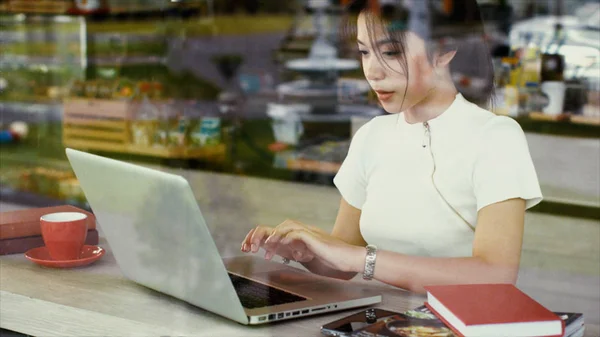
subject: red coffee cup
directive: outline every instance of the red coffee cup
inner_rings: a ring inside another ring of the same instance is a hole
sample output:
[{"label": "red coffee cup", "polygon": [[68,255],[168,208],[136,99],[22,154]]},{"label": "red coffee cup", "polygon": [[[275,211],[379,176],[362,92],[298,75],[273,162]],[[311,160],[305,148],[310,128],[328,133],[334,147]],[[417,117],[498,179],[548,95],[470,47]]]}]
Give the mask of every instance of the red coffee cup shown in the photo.
[{"label": "red coffee cup", "polygon": [[53,260],[75,260],[79,258],[87,236],[87,214],[76,212],[60,212],[43,215],[40,219],[42,237],[50,255]]}]

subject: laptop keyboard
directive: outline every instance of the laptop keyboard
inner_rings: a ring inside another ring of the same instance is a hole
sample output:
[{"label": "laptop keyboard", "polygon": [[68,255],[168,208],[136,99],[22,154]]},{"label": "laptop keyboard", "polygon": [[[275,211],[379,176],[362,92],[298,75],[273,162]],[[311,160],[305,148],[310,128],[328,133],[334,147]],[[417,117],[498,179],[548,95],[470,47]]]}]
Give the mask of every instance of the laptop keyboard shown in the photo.
[{"label": "laptop keyboard", "polygon": [[306,300],[306,298],[272,287],[263,284],[228,272],[229,276],[237,293],[243,307],[250,309],[289,303]]}]

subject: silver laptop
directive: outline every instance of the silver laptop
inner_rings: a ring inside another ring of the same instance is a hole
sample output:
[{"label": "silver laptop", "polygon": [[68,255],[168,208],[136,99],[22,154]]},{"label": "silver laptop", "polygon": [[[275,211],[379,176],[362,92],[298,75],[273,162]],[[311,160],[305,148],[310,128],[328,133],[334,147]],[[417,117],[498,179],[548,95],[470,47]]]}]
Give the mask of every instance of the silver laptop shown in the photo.
[{"label": "silver laptop", "polygon": [[[121,270],[126,277],[149,288],[162,292],[243,324],[259,324],[375,304],[381,302],[381,294],[359,284],[322,277],[275,261],[265,261],[263,257],[245,256],[222,259],[187,180],[180,176],[66,148],[67,156]],[[236,238],[240,245],[244,237]]]}]

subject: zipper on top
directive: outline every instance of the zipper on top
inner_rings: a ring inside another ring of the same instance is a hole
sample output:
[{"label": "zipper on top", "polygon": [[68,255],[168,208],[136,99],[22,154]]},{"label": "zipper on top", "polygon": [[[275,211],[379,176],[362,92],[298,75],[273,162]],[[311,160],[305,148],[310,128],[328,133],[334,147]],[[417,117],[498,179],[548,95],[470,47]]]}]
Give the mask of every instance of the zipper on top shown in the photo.
[{"label": "zipper on top", "polygon": [[423,148],[426,148],[428,144],[429,145],[431,144],[430,127],[428,122],[423,122],[423,125],[425,129],[424,134],[422,145]]},{"label": "zipper on top", "polygon": [[436,171],[436,166],[435,157],[433,152],[431,148],[431,133],[430,126],[428,122],[422,122],[425,129],[422,147],[425,148],[429,145],[429,152],[431,156],[433,166],[431,174],[431,181],[433,186],[438,194],[450,209],[474,232],[476,228],[470,224],[448,201],[441,192],[437,186],[434,178]]}]

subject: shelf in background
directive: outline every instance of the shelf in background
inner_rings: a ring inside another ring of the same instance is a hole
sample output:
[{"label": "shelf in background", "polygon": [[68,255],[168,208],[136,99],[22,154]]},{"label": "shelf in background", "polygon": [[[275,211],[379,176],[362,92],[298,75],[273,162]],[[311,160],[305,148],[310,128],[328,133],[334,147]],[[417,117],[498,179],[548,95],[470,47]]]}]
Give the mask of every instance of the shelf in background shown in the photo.
[{"label": "shelf in background", "polygon": [[302,171],[312,173],[319,173],[331,175],[335,175],[341,166],[341,163],[311,160],[293,159],[287,160],[287,169],[297,171]]},{"label": "shelf in background", "polygon": [[193,159],[216,160],[220,161],[224,160],[226,148],[225,144],[221,144],[212,146],[196,148],[176,147],[172,148],[160,147],[141,146],[130,144],[120,144],[112,142],[88,140],[70,139],[64,141],[64,146],[85,151],[94,150],[108,152],[112,152],[164,158],[187,159]]},{"label": "shelf in background", "polygon": [[600,116],[595,116],[597,117],[591,116],[572,115],[570,118],[570,122],[572,123],[579,124],[584,124],[589,125],[600,126]]},{"label": "shelf in background", "polygon": [[596,138],[600,139],[600,116],[589,116],[565,114],[555,115],[549,115],[541,113],[531,113],[525,116],[520,116],[515,118],[525,132],[562,136],[588,138]]},{"label": "shelf in background", "polygon": [[535,120],[543,121],[562,122],[569,122],[570,120],[570,114],[567,114],[551,115],[539,112],[532,112],[528,115],[530,119]]},{"label": "shelf in background", "polygon": [[589,125],[600,126],[600,116],[594,116],[574,115],[570,114],[550,115],[538,112],[533,112],[529,114],[529,118],[533,120],[543,121],[558,122],[563,122],[575,124],[584,124]]}]

